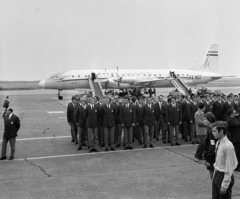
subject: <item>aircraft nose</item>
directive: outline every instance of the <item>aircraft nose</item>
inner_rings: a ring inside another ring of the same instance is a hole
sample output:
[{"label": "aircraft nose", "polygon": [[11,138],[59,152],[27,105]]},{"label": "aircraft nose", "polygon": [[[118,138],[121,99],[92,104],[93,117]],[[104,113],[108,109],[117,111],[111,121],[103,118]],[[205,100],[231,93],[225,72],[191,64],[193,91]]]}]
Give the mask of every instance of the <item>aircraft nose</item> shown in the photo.
[{"label": "aircraft nose", "polygon": [[39,86],[42,88],[45,88],[45,80],[43,80],[39,82]]}]

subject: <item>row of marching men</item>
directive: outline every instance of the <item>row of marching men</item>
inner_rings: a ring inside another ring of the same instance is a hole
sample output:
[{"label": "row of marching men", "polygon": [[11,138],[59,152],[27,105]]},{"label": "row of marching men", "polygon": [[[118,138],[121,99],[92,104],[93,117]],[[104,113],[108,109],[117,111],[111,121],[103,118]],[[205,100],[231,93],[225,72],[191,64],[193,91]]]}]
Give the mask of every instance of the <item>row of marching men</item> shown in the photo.
[{"label": "row of marching men", "polygon": [[[196,128],[194,118],[194,116],[198,108],[199,103],[204,103],[206,107],[206,112],[212,111],[218,120],[218,114],[220,109],[218,105],[221,100],[221,116],[225,117],[225,113],[223,112],[229,109],[228,105],[235,106],[237,102],[236,100],[236,96],[227,96],[228,101],[224,102],[221,95],[208,96],[198,96],[194,95],[190,96],[168,96],[168,100],[164,102],[162,94],[159,97],[147,98],[138,97],[138,101],[135,97],[131,98],[112,98],[104,97],[99,100],[95,98],[85,99],[78,99],[73,96],[72,98],[72,102],[68,104],[67,113],[68,123],[70,124],[71,128],[72,141],[78,144],[78,150],[81,150],[83,146],[88,146],[91,152],[97,151],[96,146],[98,140],[100,147],[105,147],[105,151],[114,150],[122,144],[126,147],[123,149],[133,149],[132,144],[134,138],[138,140],[140,145],[143,144],[143,148],[150,147],[154,147],[152,141],[154,137],[159,141],[160,131],[162,134],[162,139],[163,143],[169,142],[172,146],[179,145],[179,131],[182,135],[182,138],[186,141],[190,140],[194,145],[196,142]],[[240,109],[238,103],[236,109]]]}]

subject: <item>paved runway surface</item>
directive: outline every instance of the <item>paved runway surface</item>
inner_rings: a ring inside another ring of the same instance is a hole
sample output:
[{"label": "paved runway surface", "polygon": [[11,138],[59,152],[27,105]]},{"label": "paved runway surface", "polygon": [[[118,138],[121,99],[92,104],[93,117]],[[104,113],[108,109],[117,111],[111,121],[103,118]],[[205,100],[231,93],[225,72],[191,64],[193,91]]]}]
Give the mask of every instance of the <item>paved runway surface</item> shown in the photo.
[{"label": "paved runway surface", "polygon": [[[77,146],[70,142],[70,128],[66,120],[66,105],[70,98],[71,92],[65,94],[63,101],[58,101],[55,94],[48,91],[40,91],[41,95],[35,91],[27,91],[24,94],[18,91],[10,93],[10,106],[20,118],[22,124],[19,134],[16,146],[16,153],[15,160],[11,161],[0,161],[0,198],[31,198],[79,198],[122,199],[140,198],[144,199],[149,198],[171,199],[175,198],[188,199],[206,199],[211,198],[211,181],[203,161],[196,163],[192,159],[197,146],[189,143],[181,142],[183,146],[177,147],[172,147],[159,141],[154,143],[155,149],[144,149],[135,142],[134,145],[135,150],[129,151],[124,151],[122,147],[113,152],[103,152],[103,148],[98,149],[102,152],[89,154],[85,146],[81,152],[76,150]],[[240,198],[240,173],[235,172],[236,179],[233,191],[233,198]],[[3,120],[0,121],[1,137],[3,132]],[[3,102],[5,96],[0,94],[0,102]]]}]

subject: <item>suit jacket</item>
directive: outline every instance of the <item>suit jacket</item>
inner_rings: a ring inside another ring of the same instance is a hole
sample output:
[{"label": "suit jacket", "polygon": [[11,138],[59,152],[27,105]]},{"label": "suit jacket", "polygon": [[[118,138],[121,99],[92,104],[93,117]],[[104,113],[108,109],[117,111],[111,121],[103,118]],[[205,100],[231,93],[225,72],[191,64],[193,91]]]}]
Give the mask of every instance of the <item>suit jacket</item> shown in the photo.
[{"label": "suit jacket", "polygon": [[155,121],[159,121],[162,116],[162,104],[164,103],[161,103],[161,108],[160,106],[160,102],[156,102],[158,103],[155,103],[154,110]]},{"label": "suit jacket", "polygon": [[196,106],[192,101],[190,104],[190,111],[191,117],[193,122],[195,123],[195,114],[198,110],[198,103],[196,103]]},{"label": "suit jacket", "polygon": [[3,137],[7,139],[9,139],[17,137],[17,133],[20,128],[20,122],[19,117],[13,114],[12,115],[10,119],[9,120],[9,115],[6,115],[4,118],[4,132]]},{"label": "suit jacket", "polygon": [[237,101],[237,104],[234,100],[233,103],[233,107],[237,112],[239,110],[240,106],[239,101]]},{"label": "suit jacket", "polygon": [[151,104],[151,110],[148,105],[149,104],[145,104],[143,108],[143,124],[147,126],[154,126],[155,122],[154,110],[154,106],[155,105]]},{"label": "suit jacket", "polygon": [[182,107],[182,120],[185,121],[192,121],[192,119],[190,109],[190,103],[189,103],[185,101],[182,103],[181,109]]},{"label": "suit jacket", "polygon": [[182,122],[182,114],[181,105],[177,103],[176,102],[176,107],[172,107],[174,106],[170,103],[167,107],[167,122],[171,123],[170,124],[170,125],[175,126],[179,125],[180,122]]},{"label": "suit jacket", "polygon": [[75,112],[77,108],[75,110],[76,105],[74,106],[72,102],[70,102],[67,107],[67,117],[68,123],[75,123]]},{"label": "suit jacket", "polygon": [[111,128],[115,126],[116,109],[116,107],[112,104],[110,104],[110,108],[109,109],[105,103],[102,107],[101,112],[102,122],[102,126],[104,127]]},{"label": "suit jacket", "polygon": [[167,123],[168,122],[167,115],[167,108],[168,104],[165,102],[162,103],[161,114],[161,118],[163,123]]},{"label": "suit jacket", "polygon": [[81,128],[86,128],[86,107],[84,110],[83,106],[79,105],[81,106],[78,106],[76,111],[75,114],[75,123],[78,123],[78,126]]},{"label": "suit jacket", "polygon": [[120,103],[115,105],[116,106],[115,111],[116,109],[115,120],[116,124],[121,124],[121,118],[120,120],[121,114],[120,116],[120,111],[122,104],[123,103]]},{"label": "suit jacket", "polygon": [[95,128],[99,126],[100,111],[98,106],[96,105],[95,104],[93,108],[92,109],[90,105],[88,105],[86,109],[86,127],[89,128]]},{"label": "suit jacket", "polygon": [[228,102],[224,102],[223,107],[222,105],[222,110],[223,120],[226,121],[227,121],[228,117],[228,113],[229,109],[232,109],[233,108],[233,104],[231,103],[230,105]]},{"label": "suit jacket", "polygon": [[231,143],[237,144],[235,143],[240,143],[240,121],[234,118],[229,118],[227,122],[228,122],[228,127],[229,139],[233,142]]},{"label": "suit jacket", "polygon": [[127,109],[126,105],[122,105],[120,108],[120,118],[121,124],[124,124],[124,127],[128,128],[133,126],[131,125],[134,123],[136,123],[136,115],[135,108],[133,104],[129,104],[129,106]]},{"label": "suit jacket", "polygon": [[135,108],[136,116],[136,123],[140,124],[138,125],[143,125],[143,110],[144,104],[142,104],[141,108],[138,103]]},{"label": "suit jacket", "polygon": [[199,109],[195,114],[195,118],[196,130],[196,134],[199,135],[206,135],[207,133],[207,128],[209,124],[208,120],[205,118],[204,113],[202,113]]},{"label": "suit jacket", "polygon": [[215,116],[216,120],[223,120],[222,110],[223,102],[219,103],[218,99],[217,101],[214,102],[212,108],[212,112]]}]

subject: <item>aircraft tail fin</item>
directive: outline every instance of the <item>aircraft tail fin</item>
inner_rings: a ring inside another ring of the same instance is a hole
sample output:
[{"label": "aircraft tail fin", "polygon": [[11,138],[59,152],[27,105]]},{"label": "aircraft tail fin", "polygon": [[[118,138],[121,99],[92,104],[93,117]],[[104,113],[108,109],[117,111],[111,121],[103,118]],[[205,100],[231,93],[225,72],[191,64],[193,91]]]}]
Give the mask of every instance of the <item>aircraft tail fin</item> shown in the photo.
[{"label": "aircraft tail fin", "polygon": [[198,70],[200,69],[201,70],[214,72],[218,72],[218,44],[210,44],[206,53],[203,60],[202,64]]}]

